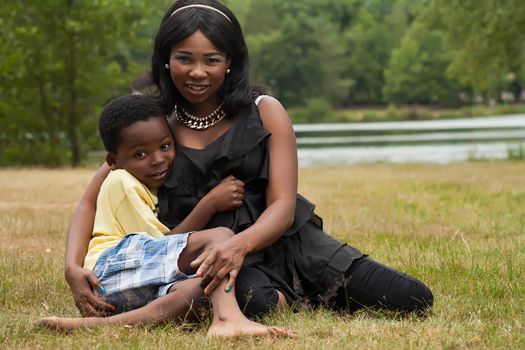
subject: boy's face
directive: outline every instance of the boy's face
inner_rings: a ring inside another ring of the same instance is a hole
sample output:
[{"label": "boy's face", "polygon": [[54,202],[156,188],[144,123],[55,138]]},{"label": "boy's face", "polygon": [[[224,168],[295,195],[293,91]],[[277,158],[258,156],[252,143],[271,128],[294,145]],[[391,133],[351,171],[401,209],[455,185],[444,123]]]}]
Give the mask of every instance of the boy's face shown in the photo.
[{"label": "boy's face", "polygon": [[163,183],[167,176],[173,162],[175,155],[174,142],[167,123],[164,117],[153,117],[148,120],[137,122],[125,128],[121,132],[121,142],[117,150],[116,154],[108,153],[107,160],[108,164],[115,168],[124,169],[130,173],[149,188],[157,188]]}]

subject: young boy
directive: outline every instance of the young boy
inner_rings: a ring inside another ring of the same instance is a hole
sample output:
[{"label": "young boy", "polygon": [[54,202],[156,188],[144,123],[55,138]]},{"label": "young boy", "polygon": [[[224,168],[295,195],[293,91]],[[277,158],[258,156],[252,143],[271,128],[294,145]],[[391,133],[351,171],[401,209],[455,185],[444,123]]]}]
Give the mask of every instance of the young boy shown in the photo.
[{"label": "young boy", "polygon": [[[140,95],[130,95],[115,99],[103,108],[99,122],[99,131],[107,152],[106,161],[113,169],[104,182],[99,193],[93,233],[83,266],[93,270],[101,284],[100,288],[101,298],[116,307],[116,314],[108,317],[68,318],[50,317],[39,320],[35,324],[58,330],[65,330],[109,324],[135,324],[156,323],[173,320],[184,321],[202,298],[201,277],[188,278],[194,271],[189,264],[203,251],[215,243],[221,242],[233,235],[232,231],[226,228],[218,228],[195,232],[177,233],[177,227],[171,231],[156,218],[156,190],[164,181],[171,168],[175,154],[173,138],[163,112],[151,98]],[[273,334],[290,335],[285,329],[266,326],[246,319],[240,310],[232,287],[228,286],[226,277],[220,286],[210,294],[214,319],[207,335],[224,337]],[[179,226],[202,228],[216,212],[230,210],[241,205],[244,194],[244,183],[229,176],[207,194]]]}]

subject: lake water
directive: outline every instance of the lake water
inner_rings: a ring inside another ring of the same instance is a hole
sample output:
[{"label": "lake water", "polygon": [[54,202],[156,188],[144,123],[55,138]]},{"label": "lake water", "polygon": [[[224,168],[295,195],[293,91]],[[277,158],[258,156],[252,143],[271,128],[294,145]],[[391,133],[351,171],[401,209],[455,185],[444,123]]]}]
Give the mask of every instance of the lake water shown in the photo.
[{"label": "lake water", "polygon": [[525,115],[514,115],[450,120],[365,123],[294,125],[297,135],[299,166],[336,165],[345,165],[363,163],[439,163],[443,164],[471,160],[485,160],[508,159],[510,154],[519,154],[525,150]]}]

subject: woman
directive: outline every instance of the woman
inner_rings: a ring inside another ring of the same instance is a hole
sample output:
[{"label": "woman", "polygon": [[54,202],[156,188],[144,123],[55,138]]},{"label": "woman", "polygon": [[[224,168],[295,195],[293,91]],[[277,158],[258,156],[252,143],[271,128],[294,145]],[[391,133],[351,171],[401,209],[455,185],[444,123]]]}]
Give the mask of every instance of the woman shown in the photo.
[{"label": "woman", "polygon": [[[169,118],[177,145],[176,168],[159,191],[160,219],[169,227],[176,227],[206,193],[225,177],[231,175],[245,182],[245,197],[242,206],[235,210],[215,215],[206,227],[227,226],[237,234],[203,253],[193,264],[205,282],[205,293],[209,294],[228,275],[227,289],[236,283],[236,296],[248,315],[259,315],[285,304],[323,305],[339,310],[354,310],[363,306],[405,311],[425,311],[433,302],[432,292],[418,280],[375,262],[354,248],[340,242],[323,232],[321,219],[313,213],[314,205],[297,194],[297,157],[294,131],[285,109],[275,98],[262,95],[255,99],[249,80],[248,53],[239,23],[229,9],[214,0],[178,0],[165,14],[155,38],[151,72],[161,104]],[[81,268],[93,219],[94,203],[99,185],[109,170],[102,167],[88,188],[74,214],[70,229],[66,257],[66,276],[77,305],[83,314],[98,314],[112,311],[111,306],[100,301],[90,291],[98,283],[90,272]]]}]

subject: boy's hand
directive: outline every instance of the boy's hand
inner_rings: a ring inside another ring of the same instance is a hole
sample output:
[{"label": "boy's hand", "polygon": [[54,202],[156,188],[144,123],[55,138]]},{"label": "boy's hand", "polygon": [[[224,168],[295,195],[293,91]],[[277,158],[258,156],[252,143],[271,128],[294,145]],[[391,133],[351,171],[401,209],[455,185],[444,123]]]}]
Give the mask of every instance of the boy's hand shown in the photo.
[{"label": "boy's hand", "polygon": [[236,179],[232,174],[224,179],[207,194],[204,198],[212,207],[216,213],[228,211],[242,206],[245,191],[244,187],[245,185],[243,181]]},{"label": "boy's hand", "polygon": [[93,291],[102,289],[100,283],[92,271],[79,266],[73,267],[67,268],[65,274],[66,280],[72,292],[75,304],[83,317],[99,317],[111,315],[115,312],[115,307],[112,305],[103,301],[96,296]]}]

